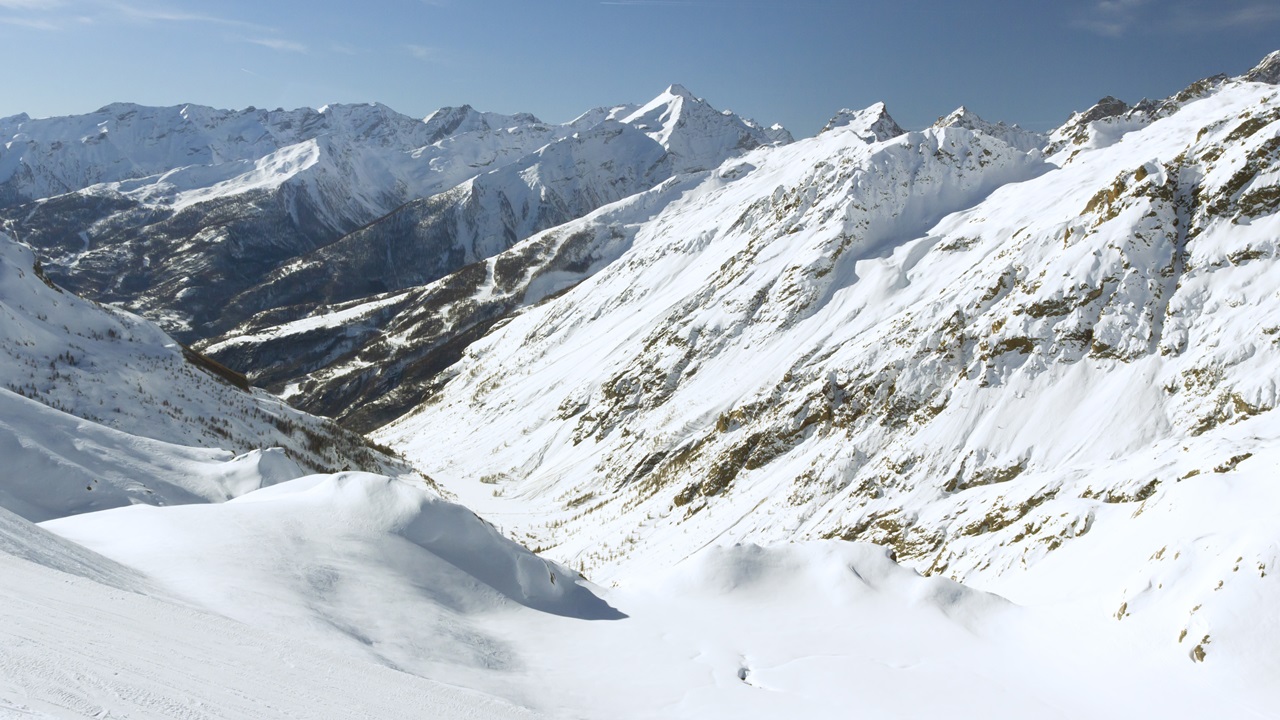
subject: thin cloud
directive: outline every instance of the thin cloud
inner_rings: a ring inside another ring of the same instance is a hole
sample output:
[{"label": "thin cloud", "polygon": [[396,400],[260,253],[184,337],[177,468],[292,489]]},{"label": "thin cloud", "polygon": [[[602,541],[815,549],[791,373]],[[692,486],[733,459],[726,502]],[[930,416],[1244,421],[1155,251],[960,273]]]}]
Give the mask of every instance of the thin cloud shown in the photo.
[{"label": "thin cloud", "polygon": [[409,44],[404,46],[409,55],[421,61],[428,62],[439,62],[444,59],[442,53],[436,48],[421,45]]},{"label": "thin cloud", "polygon": [[105,2],[104,6],[127,18],[145,22],[167,22],[209,24],[238,28],[260,32],[269,31],[272,29],[261,25],[236,19],[198,13],[192,13],[154,6],[144,6],[115,2]]},{"label": "thin cloud", "polygon": [[304,54],[308,52],[307,46],[301,43],[277,38],[245,38],[244,41],[274,50],[284,52],[291,52]]},{"label": "thin cloud", "polygon": [[0,0],[0,9],[26,11],[30,10],[41,11],[53,9],[63,5],[63,0]]},{"label": "thin cloud", "polygon": [[1194,18],[1187,28],[1189,30],[1204,26],[1205,21],[1220,28],[1234,28],[1249,27],[1275,23],[1280,21],[1280,6],[1269,3],[1260,3],[1237,8],[1224,12],[1219,12],[1200,17]]},{"label": "thin cloud", "polygon": [[1136,32],[1186,34],[1211,30],[1245,29],[1263,27],[1280,22],[1280,6],[1272,0],[1096,0],[1085,14],[1076,17],[1072,24],[1076,27],[1106,38],[1121,38]]},{"label": "thin cloud", "polygon": [[50,30],[62,29],[70,23],[85,24],[114,20],[120,22],[147,23],[181,23],[213,25],[258,34],[270,34],[276,32],[273,28],[233,18],[196,12],[190,12],[152,3],[120,0],[0,0],[0,11],[9,11],[0,21],[7,24]]},{"label": "thin cloud", "polygon": [[0,0],[0,11],[8,11],[12,13],[0,16],[0,25],[6,25],[46,31],[55,31],[63,28],[50,13],[64,5],[64,0]]},{"label": "thin cloud", "polygon": [[52,22],[35,18],[31,18],[0,16],[0,24],[47,31],[56,31],[61,29],[60,26]]},{"label": "thin cloud", "polygon": [[1098,0],[1087,15],[1077,19],[1076,26],[1102,36],[1114,38],[1123,37],[1140,19],[1140,11],[1142,7],[1150,4],[1150,0]]}]

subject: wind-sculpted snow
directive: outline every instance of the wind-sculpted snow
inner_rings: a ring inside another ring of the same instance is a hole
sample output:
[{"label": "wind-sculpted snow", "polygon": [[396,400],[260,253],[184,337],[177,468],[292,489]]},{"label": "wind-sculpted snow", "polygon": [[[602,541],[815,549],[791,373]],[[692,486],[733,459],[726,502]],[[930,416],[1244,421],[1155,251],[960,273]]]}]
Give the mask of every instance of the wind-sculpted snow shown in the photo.
[{"label": "wind-sculpted snow", "polygon": [[461,507],[441,500],[422,486],[360,472],[303,478],[252,493],[223,504],[160,508],[138,507],[77,516],[44,524],[48,529],[148,575],[179,596],[246,623],[304,630],[316,644],[357,650],[375,660],[419,674],[458,673],[467,669],[501,669],[516,661],[507,643],[468,618],[522,607],[578,620],[618,620],[624,616],[590,591],[572,571],[537,557]]},{"label": "wind-sculpted snow", "polygon": [[0,506],[36,522],[69,515],[134,504],[172,504],[220,502],[270,484],[297,478],[304,474],[282,449],[254,450],[237,457],[227,450],[176,445],[111,429],[0,389],[0,448],[6,461],[5,479],[0,485]]},{"label": "wind-sculpted snow", "polygon": [[130,592],[156,592],[156,588],[139,572],[113,562],[79,545],[41,528],[30,521],[11,512],[6,505],[0,505],[0,558],[7,560],[17,559],[63,573],[85,578],[104,585]]},{"label": "wind-sculpted snow", "polygon": [[424,716],[459,718],[529,718],[535,714],[488,696],[414,676],[310,644],[290,628],[266,628],[250,626],[176,600],[138,573],[0,510],[0,627],[0,718],[116,717],[170,719],[294,717],[321,718],[382,718],[403,715],[408,707]]},{"label": "wind-sculpted snow", "polygon": [[[1212,532],[1266,579],[1276,563],[1274,535],[1254,535],[1214,519],[1201,532],[1130,520],[1134,514],[1175,512],[1224,474],[1242,488],[1222,501],[1245,515],[1266,504],[1250,456],[1275,443],[1276,297],[1280,107],[1276,87],[1236,80],[1189,89],[1168,113],[1107,143],[1083,146],[1061,167],[985,134],[948,126],[869,145],[852,129],[837,129],[785,148],[755,151],[639,228],[626,254],[573,289],[521,313],[469,348],[425,405],[375,435],[407,452],[486,516],[503,519],[555,556],[605,578],[678,560],[708,544],[836,537],[886,544],[912,567],[997,589],[1049,575],[1066,554],[1117,568],[1111,583],[1091,580],[1083,562],[1065,575],[1097,603],[1121,607],[1158,551]],[[1212,562],[1184,572],[1176,589],[1144,595],[1142,622],[1170,642],[1164,652],[1195,661],[1210,655],[1212,588],[1224,572]],[[1107,558],[1068,550],[1090,536],[1116,538]],[[1216,648],[1245,658],[1254,646],[1240,633]],[[1235,633],[1223,599],[1219,632]]]},{"label": "wind-sculpted snow", "polygon": [[[279,653],[327,656],[347,674],[368,674],[377,663],[398,669],[401,680],[382,691],[424,689],[422,676],[481,691],[470,700],[480,709],[493,707],[489,694],[560,717],[730,717],[829,716],[855,706],[872,716],[933,715],[1019,717],[1044,709],[1054,716],[1127,717],[1137,713],[1238,712],[1275,695],[1264,682],[1251,687],[1212,667],[1149,657],[1070,611],[1024,608],[942,578],[925,578],[893,562],[886,548],[840,541],[708,548],[668,571],[635,577],[612,591],[594,587],[509,542],[464,509],[437,500],[419,488],[367,474],[302,478],[220,505],[114,510],[47,523],[45,527],[115,559],[95,563],[122,573],[148,573],[146,594],[109,598],[82,583],[76,587],[87,600],[67,627],[79,628],[99,617],[89,608],[106,602],[116,623],[92,635],[113,644],[142,625],[135,617],[145,608],[146,627],[185,636],[212,612],[244,622],[220,628],[243,645],[246,634]],[[181,672],[194,665],[176,648],[165,673],[143,672],[134,663],[153,646],[135,641],[112,683],[164,682],[188,691],[209,692]],[[67,603],[27,568],[10,565],[8,574],[59,613]],[[0,667],[26,667],[0,675],[0,702],[6,702],[5,677],[43,692],[38,664],[18,666],[0,649]],[[67,640],[44,629],[44,654],[63,652]],[[20,629],[34,621],[25,603],[8,605]],[[172,613],[171,595],[192,604],[183,618]],[[200,649],[219,658],[228,651],[211,638]],[[89,686],[84,701],[103,702],[110,694]],[[260,670],[275,678],[288,670]],[[33,651],[18,644],[18,658]],[[1118,673],[1131,682],[1114,685]]]}]

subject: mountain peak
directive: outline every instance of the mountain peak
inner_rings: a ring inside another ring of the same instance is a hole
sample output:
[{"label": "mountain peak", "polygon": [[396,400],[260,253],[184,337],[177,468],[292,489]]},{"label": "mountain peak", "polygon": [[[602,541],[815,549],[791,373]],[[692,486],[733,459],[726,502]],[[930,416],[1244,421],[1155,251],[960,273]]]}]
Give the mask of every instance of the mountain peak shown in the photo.
[{"label": "mountain peak", "polygon": [[696,101],[699,100],[686,87],[677,83],[676,84],[672,84],[664,91],[664,95],[668,95]]},{"label": "mountain peak", "polygon": [[498,113],[477,111],[469,104],[455,107],[451,106],[443,107],[423,118],[422,122],[428,125],[430,129],[429,135],[431,144],[452,135],[470,132],[484,131],[523,125],[540,124],[541,120],[529,113],[519,113],[509,116]]},{"label": "mountain peak", "polygon": [[967,129],[976,129],[976,126],[987,122],[963,105],[946,115],[942,116],[934,123],[933,127],[941,128],[944,127],[959,127]]},{"label": "mountain peak", "polygon": [[1080,114],[1071,121],[1077,124],[1084,124],[1110,117],[1122,115],[1130,110],[1130,106],[1123,101],[1112,96],[1106,96],[1098,101],[1092,107]]},{"label": "mountain peak", "polygon": [[819,134],[846,127],[868,143],[881,142],[906,133],[889,114],[884,102],[878,102],[862,110],[842,109],[826,124]]},{"label": "mountain peak", "polygon": [[1048,140],[1046,135],[1026,130],[1015,124],[1011,126],[1003,122],[990,123],[962,105],[951,113],[940,118],[934,123],[933,128],[959,128],[996,138],[1023,152],[1043,148]]},{"label": "mountain peak", "polygon": [[1243,76],[1244,80],[1271,84],[1280,84],[1280,49],[1267,55],[1262,61]]},{"label": "mountain peak", "polygon": [[675,84],[620,121],[639,130],[664,147],[671,155],[676,173],[691,172],[713,168],[729,157],[766,144],[784,144],[792,139],[785,130],[766,130],[755,123],[729,111],[720,111],[702,99],[694,96],[683,86]]}]

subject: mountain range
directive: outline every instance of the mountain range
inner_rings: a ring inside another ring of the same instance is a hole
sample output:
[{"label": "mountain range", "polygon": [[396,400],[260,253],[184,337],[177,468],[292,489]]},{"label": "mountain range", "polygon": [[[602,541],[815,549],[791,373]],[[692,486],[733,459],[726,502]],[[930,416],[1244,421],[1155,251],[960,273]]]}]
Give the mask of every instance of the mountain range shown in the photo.
[{"label": "mountain range", "polygon": [[[964,106],[915,131],[901,128],[883,104],[838,112],[817,136],[803,139],[714,107],[675,84],[648,103],[599,107],[565,124],[450,107],[415,120],[378,105],[278,111],[115,105],[76,118],[0,118],[0,446],[10,471],[0,487],[0,562],[11,580],[0,593],[0,716],[384,717],[418,697],[425,715],[467,717],[754,717],[843,715],[855,706],[871,717],[1276,716],[1280,535],[1275,526],[1280,340],[1280,52],[1242,75],[1209,77],[1164,100],[1103,99],[1047,134],[982,119]],[[175,646],[204,650],[166,663]]]}]

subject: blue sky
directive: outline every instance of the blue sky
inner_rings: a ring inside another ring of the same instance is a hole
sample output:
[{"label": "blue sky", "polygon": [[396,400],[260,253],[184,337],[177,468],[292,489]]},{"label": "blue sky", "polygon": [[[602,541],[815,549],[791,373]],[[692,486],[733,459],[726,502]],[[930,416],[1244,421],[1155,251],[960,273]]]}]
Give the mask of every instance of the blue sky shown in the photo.
[{"label": "blue sky", "polygon": [[712,102],[767,123],[782,122],[799,136],[812,134],[840,107],[863,107],[882,99],[903,126],[920,127],[963,103],[986,118],[1047,130],[1107,93],[1129,101],[1169,95],[1198,78],[1219,72],[1241,74],[1269,51],[1280,49],[1280,0],[595,0],[221,0],[0,0],[0,117],[25,111],[35,116],[88,112],[114,100],[167,105],[191,102],[229,108],[318,106],[326,103],[379,101],[417,117],[441,106],[468,103],[480,109],[531,112],[549,121],[564,121],[595,105],[645,101],[676,81]]}]

